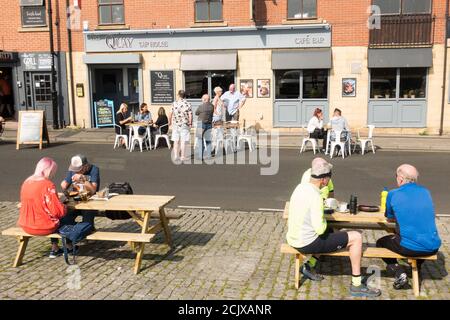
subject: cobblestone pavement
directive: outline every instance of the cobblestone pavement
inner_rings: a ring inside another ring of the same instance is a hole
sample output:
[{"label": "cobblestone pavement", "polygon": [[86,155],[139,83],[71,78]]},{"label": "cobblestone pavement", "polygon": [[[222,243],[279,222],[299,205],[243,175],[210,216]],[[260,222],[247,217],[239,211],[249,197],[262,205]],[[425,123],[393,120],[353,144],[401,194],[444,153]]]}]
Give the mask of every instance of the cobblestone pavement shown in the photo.
[{"label": "cobblestone pavement", "polygon": [[[82,244],[77,259],[81,281],[79,289],[74,288],[74,269],[66,265],[63,258],[51,259],[47,257],[50,247],[49,240],[44,238],[31,238],[22,266],[15,268],[11,267],[17,248],[17,241],[11,237],[0,236],[0,299],[278,299],[351,299],[348,290],[351,279],[349,258],[338,258],[324,257],[319,266],[319,271],[325,275],[325,280],[321,282],[305,281],[297,292],[294,286],[294,261],[292,256],[282,254],[278,251],[286,233],[286,224],[281,212],[244,212],[193,210],[183,210],[185,216],[178,220],[171,220],[170,224],[176,250],[169,252],[161,232],[146,246],[141,273],[134,275],[132,271],[135,256],[125,243],[96,241]],[[421,276],[422,284],[421,299],[449,299],[449,261],[450,218],[439,218],[438,224],[443,244],[441,248],[438,261],[428,261],[424,263]],[[379,259],[363,259],[363,267],[376,266],[382,268],[380,284],[383,292],[381,299],[415,299],[412,290],[395,291],[392,287],[392,279],[385,274],[383,262]],[[18,213],[15,202],[0,202],[0,230],[16,225]],[[96,229],[139,232],[137,225],[129,221],[112,221],[105,218],[96,218]],[[372,243],[384,233],[380,231],[364,231],[366,242]]]}]

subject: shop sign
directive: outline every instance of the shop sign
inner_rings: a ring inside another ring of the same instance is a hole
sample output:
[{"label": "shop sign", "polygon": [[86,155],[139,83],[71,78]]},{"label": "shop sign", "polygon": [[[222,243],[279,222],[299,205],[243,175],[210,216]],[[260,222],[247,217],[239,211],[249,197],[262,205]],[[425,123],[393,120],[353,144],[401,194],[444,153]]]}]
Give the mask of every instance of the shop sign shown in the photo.
[{"label": "shop sign", "polygon": [[174,102],[174,73],[172,70],[168,71],[150,71],[151,89],[151,104],[170,104]]},{"label": "shop sign", "polygon": [[12,62],[16,61],[16,56],[11,52],[0,52],[0,62]]},{"label": "shop sign", "polygon": [[97,128],[102,127],[110,127],[114,125],[115,123],[114,106],[114,102],[110,100],[104,99],[105,100],[100,100],[96,102],[94,102],[94,109],[96,125]]},{"label": "shop sign", "polygon": [[231,28],[222,30],[210,30],[203,32],[182,29],[154,32],[124,31],[120,33],[90,32],[85,33],[85,46],[86,52],[127,52],[158,51],[203,50],[255,49],[298,48],[327,48],[331,47],[331,31],[323,27],[319,27],[316,29],[292,29],[288,28],[284,29],[266,29],[262,30],[248,29],[243,29],[235,30]]},{"label": "shop sign", "polygon": [[24,67],[25,72],[26,71],[41,70],[50,70],[51,68],[52,63],[51,54],[47,53],[24,53],[20,54],[20,59],[21,63]]},{"label": "shop sign", "polygon": [[23,6],[22,9],[22,26],[27,27],[47,26],[46,19],[46,7],[44,6]]}]

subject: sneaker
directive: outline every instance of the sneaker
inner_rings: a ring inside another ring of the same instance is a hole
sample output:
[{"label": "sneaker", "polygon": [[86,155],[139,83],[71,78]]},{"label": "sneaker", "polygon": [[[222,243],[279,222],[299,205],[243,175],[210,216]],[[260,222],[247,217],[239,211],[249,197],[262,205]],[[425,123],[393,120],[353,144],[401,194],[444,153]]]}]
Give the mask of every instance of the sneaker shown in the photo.
[{"label": "sneaker", "polygon": [[320,281],[324,279],[324,277],[313,270],[308,263],[301,265],[300,271],[305,277],[313,281]]},{"label": "sneaker", "polygon": [[377,289],[373,289],[368,287],[364,283],[359,286],[355,286],[352,284],[350,288],[350,294],[355,297],[367,297],[372,298],[377,297],[381,295],[381,290]]},{"label": "sneaker", "polygon": [[395,280],[393,284],[394,289],[398,290],[406,288],[408,284],[408,278],[406,273],[401,273],[400,275],[395,277]]},{"label": "sneaker", "polygon": [[55,251],[53,250],[50,251],[49,258],[53,259],[57,257],[62,255],[63,253],[63,251],[60,247],[59,249]]}]

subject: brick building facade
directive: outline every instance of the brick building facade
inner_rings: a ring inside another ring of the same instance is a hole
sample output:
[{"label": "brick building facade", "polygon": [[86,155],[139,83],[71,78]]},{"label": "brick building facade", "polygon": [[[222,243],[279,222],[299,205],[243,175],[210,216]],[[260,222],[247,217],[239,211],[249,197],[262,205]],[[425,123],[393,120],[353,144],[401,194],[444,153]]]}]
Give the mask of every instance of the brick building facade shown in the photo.
[{"label": "brick building facade", "polygon": [[[265,129],[278,128],[295,131],[307,122],[316,106],[324,109],[326,117],[338,106],[353,128],[373,124],[385,132],[417,133],[426,130],[430,133],[438,133],[440,128],[444,76],[446,29],[446,0],[415,1],[405,0],[363,0],[355,1],[333,0],[174,0],[169,2],[154,0],[86,0],[53,1],[53,29],[56,55],[59,101],[61,124],[96,127],[94,101],[106,99],[113,101],[116,111],[122,101],[135,105],[147,101],[154,116],[159,107],[170,108],[170,95],[167,91],[158,93],[155,85],[157,72],[162,71],[174,84],[166,84],[174,92],[182,88],[186,90],[194,107],[198,105],[202,93],[211,93],[216,84],[226,88],[232,82],[253,84],[253,92],[242,109],[241,118],[249,125],[257,123]],[[13,89],[15,110],[42,108],[46,110],[48,119],[52,118],[45,89],[48,78],[49,29],[47,12],[39,7],[48,7],[48,0],[7,0],[2,3],[0,26],[0,45],[4,58],[0,58],[0,71],[9,74]],[[443,131],[450,131],[449,97],[445,91]],[[71,48],[67,28],[67,4],[72,15]],[[381,11],[371,11],[371,5],[378,5]],[[268,95],[260,89],[268,86]]]}]

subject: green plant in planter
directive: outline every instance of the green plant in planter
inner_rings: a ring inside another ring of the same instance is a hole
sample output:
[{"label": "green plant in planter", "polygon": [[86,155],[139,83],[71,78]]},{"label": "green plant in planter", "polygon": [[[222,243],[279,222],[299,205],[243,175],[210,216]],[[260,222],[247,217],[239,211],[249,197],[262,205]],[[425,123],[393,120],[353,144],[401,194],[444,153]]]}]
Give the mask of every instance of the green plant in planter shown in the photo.
[{"label": "green plant in planter", "polygon": [[421,131],[420,130],[419,135],[423,136],[427,136],[428,134],[427,129],[425,129]]}]

